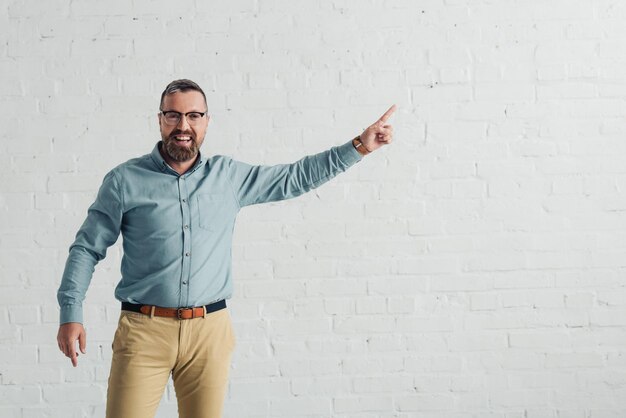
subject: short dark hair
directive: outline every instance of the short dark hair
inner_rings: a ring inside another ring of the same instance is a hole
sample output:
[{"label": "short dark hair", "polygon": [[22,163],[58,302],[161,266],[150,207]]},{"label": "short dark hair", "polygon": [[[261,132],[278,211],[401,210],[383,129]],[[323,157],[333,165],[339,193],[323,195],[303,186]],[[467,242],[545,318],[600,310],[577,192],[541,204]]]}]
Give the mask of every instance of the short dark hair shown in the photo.
[{"label": "short dark hair", "polygon": [[162,109],[163,101],[165,96],[171,94],[175,93],[179,91],[181,92],[192,91],[197,91],[201,93],[204,99],[206,106],[207,104],[206,95],[198,84],[188,79],[178,79],[170,82],[162,93],[159,108]]}]

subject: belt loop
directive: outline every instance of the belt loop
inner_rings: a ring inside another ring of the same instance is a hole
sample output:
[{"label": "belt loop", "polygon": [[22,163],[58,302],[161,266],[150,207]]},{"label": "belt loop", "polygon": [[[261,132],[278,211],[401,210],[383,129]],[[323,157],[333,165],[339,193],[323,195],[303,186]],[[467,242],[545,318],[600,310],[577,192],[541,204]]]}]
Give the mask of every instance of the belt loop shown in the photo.
[{"label": "belt loop", "polygon": [[152,318],[154,317],[154,314],[156,306],[153,305],[152,307],[151,305],[150,318]]},{"label": "belt loop", "polygon": [[206,316],[206,306],[202,306],[203,312],[203,318],[207,317]]}]

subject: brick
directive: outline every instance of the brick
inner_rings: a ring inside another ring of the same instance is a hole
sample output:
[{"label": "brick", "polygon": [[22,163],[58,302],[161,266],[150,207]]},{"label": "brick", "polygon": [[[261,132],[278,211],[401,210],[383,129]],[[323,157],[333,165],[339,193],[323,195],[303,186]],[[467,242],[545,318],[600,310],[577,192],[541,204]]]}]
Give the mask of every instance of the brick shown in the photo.
[{"label": "brick", "polygon": [[402,275],[403,274],[446,274],[458,272],[460,268],[458,259],[451,257],[422,257],[418,259],[408,260],[400,260],[397,264],[397,272]]},{"label": "brick", "polygon": [[244,398],[249,399],[252,401],[258,401],[273,398],[286,398],[289,394],[289,385],[287,381],[269,383],[255,379],[256,380],[236,382],[231,385],[231,390],[239,394]]},{"label": "brick", "polygon": [[294,301],[293,305],[293,309],[296,317],[300,317],[311,318],[317,317],[318,318],[323,316],[324,308],[324,300],[320,298],[302,298]]},{"label": "brick", "polygon": [[493,293],[477,293],[470,296],[471,309],[480,311],[485,310],[491,311],[497,309],[498,305],[498,295]]},{"label": "brick", "polygon": [[331,298],[324,301],[324,311],[328,314],[332,315],[341,314],[348,314],[355,313],[354,303],[352,300],[348,299]]},{"label": "brick", "polygon": [[302,263],[304,262],[292,263],[283,262],[275,264],[275,277],[279,279],[284,278],[298,279],[299,278],[311,278],[332,276],[335,268],[332,262],[326,262],[318,261],[316,262],[310,262]]},{"label": "brick", "polygon": [[278,399],[270,402],[270,415],[272,416],[287,415],[291,413],[295,410],[302,411],[307,411],[308,414],[316,414],[325,415],[329,414],[331,407],[330,400],[323,398],[295,398],[293,399]]},{"label": "brick", "polygon": [[592,98],[598,96],[598,89],[594,84],[588,83],[564,83],[556,85],[540,86],[537,89],[537,96],[539,100],[551,100],[559,98]]},{"label": "brick", "polygon": [[2,385],[17,385],[22,386],[26,385],[49,384],[58,384],[62,383],[61,372],[60,368],[56,367],[44,367],[38,366],[36,370],[33,370],[31,364],[18,367],[12,366],[3,367],[2,380]]},{"label": "brick", "polygon": [[297,318],[299,319],[285,320],[273,320],[271,324],[271,332],[277,336],[292,335],[290,336],[299,335],[305,335],[326,334],[330,332],[331,328],[331,321],[325,318],[319,319],[309,319]]},{"label": "brick", "polygon": [[400,396],[394,401],[397,409],[404,412],[417,411],[450,411],[453,407],[453,396],[449,394],[416,394],[414,395],[406,396],[408,395]]},{"label": "brick", "polygon": [[322,296],[330,298],[340,296],[348,296],[353,297],[357,295],[365,295],[367,292],[367,283],[363,280],[359,278],[355,279],[351,278],[336,278],[334,279],[318,279],[306,281],[306,294],[309,296]]},{"label": "brick", "polygon": [[379,377],[358,377],[354,378],[354,391],[356,394],[363,393],[401,393],[413,389],[413,378],[410,376],[396,376],[394,377],[389,377],[382,379]]},{"label": "brick", "polygon": [[3,405],[7,405],[10,402],[26,405],[32,405],[41,403],[41,390],[39,387],[32,385],[23,385],[18,386],[14,385],[2,385],[0,388],[0,399]]},{"label": "brick", "polygon": [[[22,415],[22,411],[23,410],[18,407],[11,407],[4,406],[0,407],[0,413],[1,413],[3,417],[10,418],[21,418],[27,415]],[[29,414],[28,417],[32,417]]]},{"label": "brick", "polygon": [[37,345],[26,345],[22,344],[16,345],[14,341],[0,347],[0,353],[1,357],[6,363],[14,366],[19,365],[31,365],[36,363],[37,357]]},{"label": "brick", "polygon": [[418,293],[426,291],[428,285],[426,279],[415,277],[410,277],[408,278],[396,276],[383,277],[385,278],[367,280],[367,293],[373,295],[404,295]]},{"label": "brick", "polygon": [[356,299],[356,310],[357,314],[382,314],[386,313],[386,300],[381,297],[370,297],[366,298]]},{"label": "brick", "polygon": [[452,318],[445,316],[439,316],[427,318],[428,317],[415,317],[401,316],[396,321],[398,330],[402,332],[412,333],[433,332],[439,332],[450,331],[454,328]]},{"label": "brick", "polygon": [[415,300],[410,297],[388,297],[387,300],[387,310],[391,313],[413,313],[415,310]]},{"label": "brick", "polygon": [[583,368],[601,368],[604,364],[604,356],[597,353],[548,353],[546,356],[545,368],[576,368],[577,370]]},{"label": "brick", "polygon": [[490,394],[490,404],[500,407],[526,407],[548,406],[552,398],[549,390],[512,390],[508,391],[495,391]]},{"label": "brick", "polygon": [[298,396],[336,396],[340,394],[345,394],[350,393],[352,384],[351,379],[344,377],[327,377],[322,376],[313,378],[307,377],[295,378],[291,379],[291,385],[290,385],[292,393]]},{"label": "brick", "polygon": [[43,388],[43,399],[50,404],[67,403],[101,402],[104,398],[104,394],[102,388],[96,385],[82,384],[66,384],[62,386],[47,386]]},{"label": "brick", "polygon": [[538,331],[529,331],[522,333],[515,332],[509,335],[509,343],[510,347],[515,348],[550,349],[568,348],[572,344],[568,340],[568,335],[562,332]]},{"label": "brick", "polygon": [[[398,356],[388,356],[384,352],[382,356],[376,355],[368,355],[367,357],[355,356],[343,360],[342,365],[344,375],[359,376],[365,378],[374,374],[382,374],[393,371],[399,373],[403,371],[404,364],[402,358]],[[374,337],[369,338],[370,341],[375,340],[382,342],[385,337]],[[373,344],[369,344],[369,349],[373,348]],[[383,353],[382,349],[376,351]]]},{"label": "brick", "polygon": [[[463,360],[457,356],[435,355],[437,356],[429,356],[425,358],[421,357],[417,358],[411,357],[405,359],[405,370],[410,373],[421,375],[425,373],[439,372],[446,373],[451,373],[460,371],[463,366]],[[429,391],[436,390],[434,389],[429,389]]]},{"label": "brick", "polygon": [[356,397],[334,398],[333,403],[333,408],[336,413],[356,413],[365,411],[380,412],[388,411],[393,409],[392,404],[392,398],[388,396],[369,396],[365,397]]},{"label": "brick", "polygon": [[475,94],[476,100],[480,101],[509,102],[523,102],[535,100],[536,94],[534,86],[531,84],[519,83],[510,83],[506,85],[492,83],[490,84],[482,84],[477,86]]},{"label": "brick", "polygon": [[508,343],[506,335],[500,332],[477,332],[473,333],[456,333],[450,340],[450,351],[466,351],[497,350],[506,347]]},{"label": "brick", "polygon": [[349,317],[335,320],[333,327],[336,333],[343,334],[347,333],[351,334],[358,333],[374,334],[379,333],[393,332],[396,328],[396,322],[393,317],[371,316],[360,316],[356,317]]},{"label": "brick", "polygon": [[36,323],[40,322],[40,315],[39,310],[37,306],[30,306],[20,305],[22,306],[9,307],[9,314],[10,322],[16,324],[27,324]]},{"label": "brick", "polygon": [[351,277],[352,276],[360,277],[367,276],[384,276],[389,274],[391,268],[378,260],[371,260],[373,261],[349,262],[341,262],[337,264],[337,275]]},{"label": "brick", "polygon": [[114,15],[128,14],[129,15],[133,13],[131,5],[121,0],[115,0],[107,7],[100,6],[92,8],[88,0],[80,0],[71,4],[71,9],[72,13],[79,16],[90,15],[94,15],[105,16],[113,14]]}]

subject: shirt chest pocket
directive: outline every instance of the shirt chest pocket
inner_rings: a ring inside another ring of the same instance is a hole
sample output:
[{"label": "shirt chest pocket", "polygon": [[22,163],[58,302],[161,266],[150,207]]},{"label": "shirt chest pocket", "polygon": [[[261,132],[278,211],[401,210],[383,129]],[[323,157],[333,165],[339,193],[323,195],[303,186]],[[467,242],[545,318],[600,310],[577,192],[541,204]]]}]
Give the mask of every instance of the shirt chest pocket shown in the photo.
[{"label": "shirt chest pocket", "polygon": [[199,227],[206,230],[215,230],[217,222],[220,222],[220,215],[224,206],[224,196],[221,194],[199,194],[197,197],[197,217]]}]

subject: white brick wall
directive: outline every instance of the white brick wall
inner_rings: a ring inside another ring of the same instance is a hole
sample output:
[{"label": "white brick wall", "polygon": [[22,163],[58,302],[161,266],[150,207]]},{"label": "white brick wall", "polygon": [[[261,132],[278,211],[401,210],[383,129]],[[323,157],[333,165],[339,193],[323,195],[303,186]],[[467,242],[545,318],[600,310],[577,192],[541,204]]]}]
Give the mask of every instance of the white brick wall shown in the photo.
[{"label": "white brick wall", "polygon": [[[156,116],[159,94],[171,79],[192,77],[206,89],[213,120],[203,149],[253,163],[289,162],[348,140],[395,102],[400,107],[393,120],[397,141],[319,189],[292,201],[247,208],[240,213],[233,250],[236,293],[231,303],[238,341],[226,405],[226,417],[620,418],[626,416],[626,149],[624,116],[626,112],[626,4],[617,0],[345,0],[300,2],[287,0],[169,1],[7,0],[0,8],[0,185],[0,417],[103,417],[111,342],[119,309],[112,292],[119,275],[119,243],[98,267],[84,308],[89,348],[76,370],[58,351],[55,340],[58,317],[55,294],[69,246],[104,175],[113,165],[148,152],[159,137]],[[175,394],[169,385],[157,417],[176,416]]]}]

